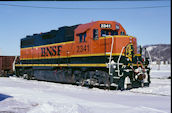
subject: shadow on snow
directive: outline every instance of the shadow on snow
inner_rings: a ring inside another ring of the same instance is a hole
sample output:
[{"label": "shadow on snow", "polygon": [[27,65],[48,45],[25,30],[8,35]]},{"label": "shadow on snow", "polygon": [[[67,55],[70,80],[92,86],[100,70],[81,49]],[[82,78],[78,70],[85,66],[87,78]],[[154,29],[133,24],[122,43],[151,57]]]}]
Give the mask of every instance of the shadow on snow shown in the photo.
[{"label": "shadow on snow", "polygon": [[0,93],[0,101],[2,101],[7,98],[11,98],[12,96],[7,95],[3,94]]}]

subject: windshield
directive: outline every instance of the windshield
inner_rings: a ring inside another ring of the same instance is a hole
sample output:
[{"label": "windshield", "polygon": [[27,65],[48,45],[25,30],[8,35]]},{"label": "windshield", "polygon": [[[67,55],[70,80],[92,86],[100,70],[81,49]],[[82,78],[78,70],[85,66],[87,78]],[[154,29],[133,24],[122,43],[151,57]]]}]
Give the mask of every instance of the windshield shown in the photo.
[{"label": "windshield", "polygon": [[110,35],[118,35],[118,31],[116,30],[101,30],[101,37],[107,36]]},{"label": "windshield", "polygon": [[101,32],[101,37],[109,36],[110,35],[125,35],[125,32],[122,31],[118,34],[118,30],[106,30],[102,29]]}]

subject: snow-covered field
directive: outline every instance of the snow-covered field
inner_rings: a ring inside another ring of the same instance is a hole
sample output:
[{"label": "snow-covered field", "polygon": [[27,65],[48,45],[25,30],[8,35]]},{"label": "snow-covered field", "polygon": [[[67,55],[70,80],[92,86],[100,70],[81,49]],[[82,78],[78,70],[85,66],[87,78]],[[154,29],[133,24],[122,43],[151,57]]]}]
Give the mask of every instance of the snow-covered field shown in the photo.
[{"label": "snow-covered field", "polygon": [[171,72],[170,65],[161,65],[159,71],[157,65],[153,65],[151,73],[151,79],[152,83],[149,87],[134,89],[127,91],[112,91],[99,89],[95,88],[91,89],[84,87],[62,84],[31,80],[30,81],[20,78],[11,77],[9,78],[0,78],[0,113],[171,113],[171,79],[167,79],[167,77],[171,76]]}]

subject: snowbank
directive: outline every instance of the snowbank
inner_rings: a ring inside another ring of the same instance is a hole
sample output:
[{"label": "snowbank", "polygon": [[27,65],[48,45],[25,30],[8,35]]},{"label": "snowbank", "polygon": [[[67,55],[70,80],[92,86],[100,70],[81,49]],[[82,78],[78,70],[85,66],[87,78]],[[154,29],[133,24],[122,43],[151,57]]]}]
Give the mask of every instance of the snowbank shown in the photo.
[{"label": "snowbank", "polygon": [[0,95],[7,95],[0,100],[0,112],[11,113],[170,113],[171,105],[170,107],[171,99],[171,79],[166,79],[171,73],[170,66],[166,67],[164,65],[160,70],[156,70],[156,67],[153,68],[151,72],[151,79],[152,83],[149,87],[134,89],[126,91],[114,91],[98,89],[97,88],[89,89],[85,87],[70,85],[54,83],[32,80],[27,80],[20,78],[13,77],[7,78],[0,78]]}]

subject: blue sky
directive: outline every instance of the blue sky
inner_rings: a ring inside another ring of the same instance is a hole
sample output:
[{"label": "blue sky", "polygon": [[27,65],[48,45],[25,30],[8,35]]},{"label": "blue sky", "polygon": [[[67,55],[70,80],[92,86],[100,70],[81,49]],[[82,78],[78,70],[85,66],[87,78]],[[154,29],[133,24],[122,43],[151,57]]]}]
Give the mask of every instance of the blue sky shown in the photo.
[{"label": "blue sky", "polygon": [[[34,2],[7,2],[3,1],[5,2],[0,2],[0,4],[26,5],[33,6],[51,7],[72,8],[102,8],[102,9],[91,10],[67,9],[59,9],[37,8],[19,7],[0,5],[0,55],[20,55],[20,39],[25,37],[27,35],[31,35],[35,33],[46,32],[52,30],[65,25],[68,26],[78,24],[82,24],[87,23],[93,21],[101,20],[105,20],[116,21],[122,24],[126,31],[128,35],[136,36],[138,45],[159,44],[171,44],[171,16],[170,5],[170,1],[131,1],[133,2],[125,1],[85,1],[73,2],[75,1],[70,2],[66,1],[62,2],[53,1],[47,2],[40,1]],[[115,8],[138,7],[161,6],[168,6],[170,7],[158,8],[131,9],[113,9],[109,10],[104,8]]]}]

